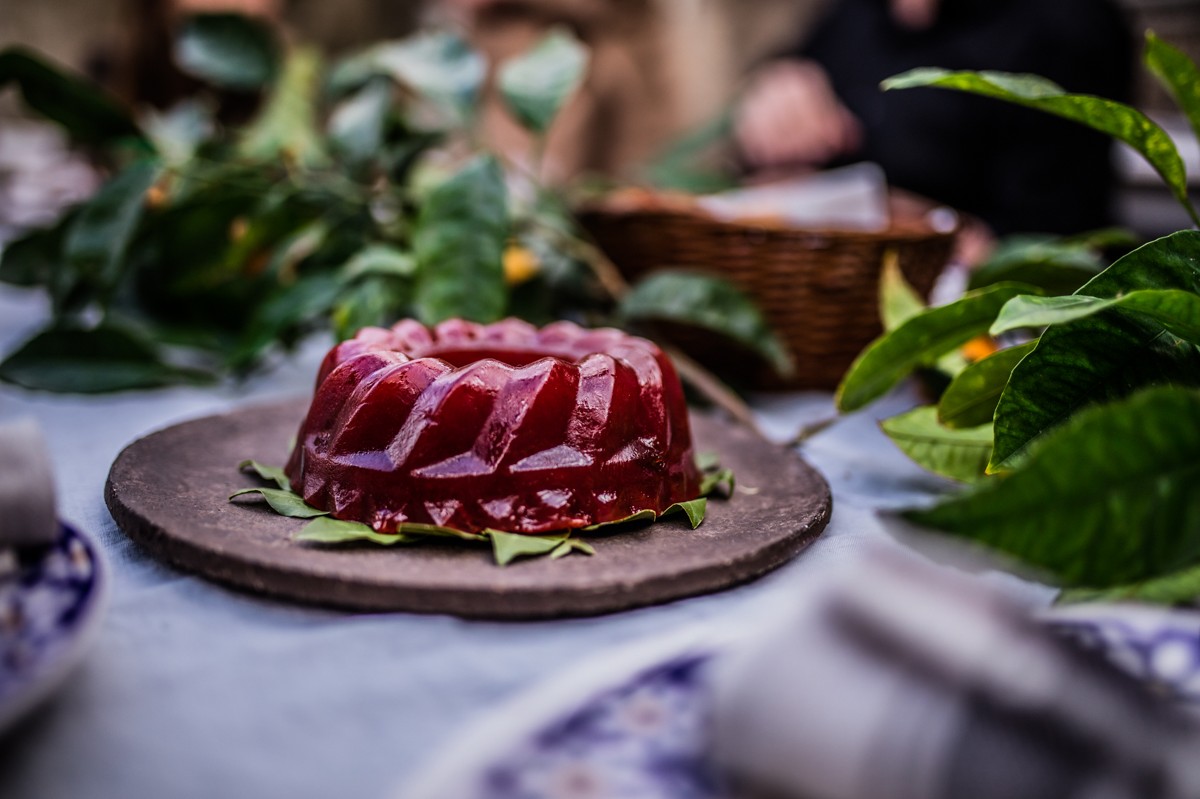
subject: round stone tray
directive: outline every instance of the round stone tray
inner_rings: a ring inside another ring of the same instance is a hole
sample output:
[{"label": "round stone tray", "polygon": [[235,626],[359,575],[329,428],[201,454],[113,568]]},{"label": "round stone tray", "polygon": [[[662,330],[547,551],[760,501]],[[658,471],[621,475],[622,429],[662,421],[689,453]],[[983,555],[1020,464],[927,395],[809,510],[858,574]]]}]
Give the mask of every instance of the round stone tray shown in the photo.
[{"label": "round stone tray", "polygon": [[577,554],[554,561],[544,558],[520,560],[498,568],[488,547],[448,540],[386,548],[370,545],[327,546],[296,542],[292,537],[306,521],[278,516],[261,503],[233,504],[226,499],[236,489],[264,484],[236,468],[247,457],[273,465],[286,461],[288,445],[307,409],[306,398],[187,421],[129,444],[112,465],[105,490],[106,502],[120,528],[149,552],[181,568],[249,590],[305,602],[354,609],[448,613],[481,618],[543,618],[611,612],[719,590],[754,578],[790,560],[821,533],[831,513],[831,497],[825,480],[799,456],[721,418],[693,413],[693,433],[697,452],[718,452],[722,465],[734,468],[738,487],[731,499],[710,498],[706,521],[693,531],[681,515],[650,525],[631,525],[585,535],[597,552],[592,558]]}]

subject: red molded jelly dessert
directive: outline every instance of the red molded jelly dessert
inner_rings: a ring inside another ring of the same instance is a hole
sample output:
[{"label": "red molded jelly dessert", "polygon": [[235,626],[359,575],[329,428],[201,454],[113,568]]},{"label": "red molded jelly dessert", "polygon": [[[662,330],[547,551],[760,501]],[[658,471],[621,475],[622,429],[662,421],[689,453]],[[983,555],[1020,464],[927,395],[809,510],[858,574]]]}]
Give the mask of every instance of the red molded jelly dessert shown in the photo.
[{"label": "red molded jelly dessert", "polygon": [[655,344],[614,329],[589,330],[564,321],[539,328],[511,318],[488,326],[453,319],[431,329],[408,319],[390,329],[368,328],[330,350],[319,371],[315,395],[286,469],[293,488],[310,504],[342,519],[362,521],[385,533],[406,522],[427,523],[475,532],[489,528],[530,534],[617,520],[644,509],[661,510],[698,496],[700,477],[694,460],[684,396],[672,363]]}]

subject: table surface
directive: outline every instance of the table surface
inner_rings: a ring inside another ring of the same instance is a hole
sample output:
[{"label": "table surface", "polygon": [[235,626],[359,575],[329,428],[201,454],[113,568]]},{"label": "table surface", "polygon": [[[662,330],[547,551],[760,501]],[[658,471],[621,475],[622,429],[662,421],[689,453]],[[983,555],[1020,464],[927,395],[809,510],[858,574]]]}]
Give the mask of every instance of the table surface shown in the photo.
[{"label": "table surface", "polygon": [[[143,552],[114,525],[101,496],[109,465],[125,445],[150,431],[248,403],[306,394],[328,341],[320,340],[242,384],[88,397],[27,392],[0,384],[0,420],[29,415],[41,422],[51,449],[62,516],[98,540],[111,566],[113,587],[101,633],[83,664],[55,699],[0,740],[0,795],[9,799],[32,797],[276,797],[388,797],[475,717],[517,693],[622,644],[696,624],[719,625],[756,618],[785,602],[794,586],[873,540],[891,544],[875,511],[926,501],[950,485],[916,468],[879,433],[875,420],[914,403],[911,395],[901,391],[864,413],[845,418],[807,442],[802,454],[827,477],[834,494],[834,514],[825,535],[797,559],[762,580],[715,594],[602,617],[546,622],[481,622],[436,615],[344,613],[293,605],[232,590],[162,565]],[[768,435],[787,436],[802,424],[833,414],[830,394],[809,393],[758,397],[753,404]],[[0,287],[0,353],[6,352],[45,322],[47,310],[41,294]],[[1050,600],[1048,590],[1012,581],[1013,590],[1034,603]]]}]

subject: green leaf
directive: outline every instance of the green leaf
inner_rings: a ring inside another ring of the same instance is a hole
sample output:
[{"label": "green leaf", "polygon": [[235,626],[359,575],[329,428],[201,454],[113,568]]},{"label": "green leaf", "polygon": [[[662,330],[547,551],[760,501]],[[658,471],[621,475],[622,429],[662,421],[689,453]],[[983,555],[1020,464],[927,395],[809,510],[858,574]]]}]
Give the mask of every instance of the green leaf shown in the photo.
[{"label": "green leaf", "polygon": [[1172,96],[1177,104],[1187,117],[1195,135],[1200,139],[1200,70],[1186,54],[1160,39],[1151,31],[1146,31],[1145,64]]},{"label": "green leaf", "polygon": [[566,535],[540,536],[511,533],[490,529],[485,531],[485,535],[491,540],[496,563],[500,566],[506,566],[518,557],[525,557],[546,555],[551,553],[567,540]]},{"label": "green leaf", "polygon": [[380,533],[364,523],[336,519],[326,516],[306,525],[297,535],[295,539],[330,544],[368,542],[389,546],[401,543],[415,543],[424,538],[450,538],[472,542],[487,541],[487,535],[470,533],[445,527],[416,523],[401,523],[395,533]]},{"label": "green leaf", "polygon": [[1001,282],[1015,282],[1036,286],[1050,293],[1059,294],[1073,292],[1102,270],[1103,264],[1097,251],[1093,248],[1095,240],[1086,238],[1068,240],[1050,236],[1021,235],[1004,238],[984,263],[971,274],[967,287],[971,290]]},{"label": "green leaf", "polygon": [[704,496],[690,501],[674,503],[666,508],[660,516],[665,516],[682,511],[687,517],[690,525],[692,529],[696,529],[703,521],[706,515],[707,500]]},{"label": "green leaf", "polygon": [[263,88],[273,81],[279,69],[279,48],[271,29],[265,22],[242,15],[226,13],[212,13],[192,16],[185,21],[174,46],[175,61],[184,72],[220,87],[241,90],[255,90]]},{"label": "green leaf", "polygon": [[1086,406],[1124,398],[1141,388],[1152,385],[1195,385],[1200,383],[1200,357],[1194,347],[1166,338],[1160,328],[1153,328],[1111,310],[1070,324],[1048,328],[1034,349],[1015,367],[995,411],[995,442],[989,472],[1014,466],[1037,438],[1069,419]]},{"label": "green leaf", "polygon": [[416,274],[417,264],[412,254],[386,244],[367,244],[352,257],[343,268],[345,276],[349,279],[375,275],[407,278]]},{"label": "green leaf", "polygon": [[434,324],[453,317],[461,317],[479,322],[493,322],[504,315],[506,296],[502,257],[508,233],[507,196],[503,173],[497,161],[489,156],[480,156],[472,160],[460,171],[431,190],[420,210],[413,239],[414,251],[418,265],[414,302],[417,315],[425,324]]},{"label": "green leaf", "polygon": [[1133,313],[1153,322],[1178,337],[1194,343],[1200,343],[1200,296],[1192,292],[1175,289],[1160,290],[1138,290],[1117,298],[1107,299],[1077,295],[1061,297],[1042,297],[1020,296],[1014,298],[1005,305],[991,329],[992,336],[1015,329],[1062,324],[1081,319],[1110,308],[1119,308],[1123,311]]},{"label": "green leaf", "polygon": [[760,356],[783,376],[794,372],[793,362],[785,347],[771,330],[754,302],[726,280],[708,275],[665,270],[655,272],[637,283],[620,301],[618,312],[625,319],[635,321],[665,321],[701,328],[726,337]]},{"label": "green leaf", "polygon": [[1099,251],[1112,247],[1119,247],[1130,248],[1145,242],[1136,233],[1126,228],[1118,226],[1112,226],[1090,230],[1064,237],[1060,241],[1066,245],[1086,247],[1094,251]]},{"label": "green leaf", "polygon": [[986,332],[996,315],[1007,301],[1018,294],[1036,290],[1020,284],[998,284],[967,293],[963,298],[947,305],[928,309],[877,339],[862,352],[851,366],[838,388],[835,398],[840,411],[847,412],[861,408],[883,395],[918,367],[932,363],[940,356],[958,348],[973,338]]},{"label": "green leaf", "polygon": [[1152,241],[1124,255],[1078,290],[1078,294],[1097,297],[1114,297],[1140,289],[1178,289],[1200,293],[1200,230],[1183,230]]},{"label": "green leaf", "polygon": [[1068,589],[1059,596],[1057,603],[1107,602],[1128,602],[1135,601],[1162,604],[1177,604],[1194,602],[1200,595],[1200,566],[1192,566],[1185,569],[1162,576],[1139,582],[1105,589],[1083,588]]},{"label": "green leaf", "polygon": [[199,149],[215,132],[214,112],[208,103],[198,98],[191,98],[181,101],[166,111],[160,112],[153,109],[146,109],[142,115],[143,125],[147,136],[153,145],[159,157],[166,163],[178,169],[186,169],[189,161],[195,158]]},{"label": "green leaf", "polygon": [[337,106],[328,121],[328,133],[332,148],[353,165],[359,165],[381,155],[388,116],[393,104],[393,86],[385,79],[371,81]]},{"label": "green leaf", "polygon": [[418,523],[407,522],[398,525],[397,532],[411,536],[421,536],[430,537],[453,538],[468,541],[483,541],[488,537],[483,534],[472,533],[447,527]]},{"label": "green leaf", "polygon": [[289,285],[280,287],[258,305],[244,336],[235,350],[227,355],[228,364],[236,369],[243,369],[252,365],[266,350],[274,345],[295,340],[304,327],[318,320],[324,319],[336,301],[343,286],[337,276],[328,274],[314,274],[300,279]]},{"label": "green leaf", "polygon": [[326,544],[338,544],[367,542],[387,546],[412,543],[414,539],[402,534],[392,534],[378,533],[366,524],[336,519],[328,516],[316,518],[304,526],[295,536],[294,540]]},{"label": "green leaf", "polygon": [[906,279],[899,267],[898,259],[892,249],[885,258],[880,278],[879,299],[879,312],[885,331],[892,331],[908,320],[926,310],[926,303]]},{"label": "green leaf", "polygon": [[318,130],[316,100],[322,63],[319,53],[309,48],[296,48],[288,53],[284,60],[281,74],[255,119],[243,131],[237,149],[238,156],[251,160],[273,163],[281,158],[310,168],[328,165],[329,158]]},{"label": "green leaf", "polygon": [[407,314],[413,297],[410,281],[385,276],[373,275],[362,279],[340,294],[331,314],[335,334],[340,341],[353,337],[361,328],[369,326],[388,326]]},{"label": "green leaf", "polygon": [[63,254],[70,268],[80,274],[93,277],[105,291],[111,291],[121,279],[126,266],[126,254],[142,216],[145,194],[158,177],[159,167],[151,161],[139,161],[130,166],[107,183],[82,207],[66,233]]},{"label": "green leaf", "polygon": [[[996,408],[995,446],[990,467],[994,472],[1018,457],[1033,440],[1086,405],[1125,397],[1144,386],[1158,384],[1194,385],[1200,381],[1200,357],[1193,346],[1184,344],[1156,324],[1146,323],[1128,314],[1108,310],[1068,324],[1052,326],[1042,335],[1036,348],[1015,368]],[[1115,297],[1142,289],[1177,289],[1194,292],[1200,290],[1200,231],[1182,231],[1146,244],[1127,254],[1082,287],[1078,294],[1104,298]]]},{"label": "green leaf", "polygon": [[8,242],[0,250],[0,281],[19,286],[35,286],[48,284],[52,275],[61,266],[62,260],[61,250],[67,224],[73,217],[68,217],[58,222],[54,227],[34,230]]},{"label": "green leaf", "polygon": [[498,81],[501,94],[508,107],[520,123],[535,134],[545,134],[563,103],[582,81],[588,61],[588,52],[574,37],[561,30],[555,30],[548,34],[526,54],[506,60],[500,68]]},{"label": "green leaf", "polygon": [[303,499],[288,488],[275,489],[262,487],[254,487],[236,491],[229,496],[230,501],[236,497],[249,494],[258,494],[262,496],[273,511],[283,516],[294,518],[310,518],[329,515],[327,511],[323,511],[309,506]]},{"label": "green leaf", "polygon": [[635,512],[625,517],[607,522],[600,522],[581,528],[582,532],[590,532],[612,526],[644,521],[655,522],[659,516],[653,509],[644,509]]},{"label": "green leaf", "polygon": [[95,329],[51,328],[43,331],[21,345],[0,364],[0,380],[32,389],[62,392],[95,393],[159,387],[172,384],[211,382],[211,374],[173,366],[163,361],[151,343],[123,328],[107,325]]},{"label": "green leaf", "polygon": [[275,482],[281,490],[291,491],[290,481],[282,468],[265,465],[251,459],[247,459],[238,464],[239,471],[245,471],[249,470],[253,472],[263,479]]},{"label": "green leaf", "polygon": [[937,407],[937,420],[950,429],[968,428],[991,423],[1000,397],[1016,365],[1036,346],[1036,342],[1029,343],[1000,350],[969,365],[953,379],[940,398]]},{"label": "green leaf", "polygon": [[1189,201],[1184,163],[1169,135],[1140,111],[1118,102],[1089,95],[1070,94],[1054,83],[1039,76],[987,71],[977,72],[955,72],[934,68],[918,68],[885,80],[881,85],[884,90],[931,86],[957,90],[1000,99],[1053,114],[1082,124],[1119,139],[1141,154],[1163,179],[1172,193],[1198,225],[1200,220]]},{"label": "green leaf", "polygon": [[1195,490],[1200,474],[1200,391],[1157,386],[1120,402],[1081,411],[1032,449],[1023,467],[1003,477],[990,480],[933,508],[905,513],[908,519],[1004,551],[1031,565],[1050,571],[1066,584],[1105,588],[1169,574],[1200,561],[1200,491]]},{"label": "green leaf", "polygon": [[731,496],[735,489],[735,476],[731,467],[706,471],[702,476],[700,491],[701,497],[706,497],[713,493],[720,486],[725,485],[725,496]]},{"label": "green leaf", "polygon": [[992,446],[992,427],[990,423],[963,429],[951,429],[938,424],[936,407],[922,406],[881,422],[881,429],[910,459],[929,471],[961,482],[975,482],[984,477]]},{"label": "green leaf", "polygon": [[0,91],[10,83],[17,85],[26,107],[64,128],[73,140],[98,145],[112,144],[123,139],[140,140],[141,134],[128,112],[93,83],[60,70],[27,48],[16,46],[0,50]]},{"label": "green leaf", "polygon": [[398,42],[382,43],[339,63],[332,72],[330,79],[331,92],[340,95],[358,88],[375,76],[386,75],[431,102],[455,124],[462,125],[471,120],[486,71],[486,61],[460,37],[441,32],[421,34]]}]

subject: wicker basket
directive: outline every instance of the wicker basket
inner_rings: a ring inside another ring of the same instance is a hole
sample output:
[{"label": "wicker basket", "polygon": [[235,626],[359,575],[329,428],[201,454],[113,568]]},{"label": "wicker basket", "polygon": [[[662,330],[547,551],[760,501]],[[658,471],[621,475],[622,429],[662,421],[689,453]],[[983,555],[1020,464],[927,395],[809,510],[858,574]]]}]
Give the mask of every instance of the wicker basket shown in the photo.
[{"label": "wicker basket", "polygon": [[666,326],[662,332],[683,350],[727,379],[753,387],[833,389],[860,351],[882,331],[878,313],[878,278],[886,252],[894,250],[907,280],[926,297],[951,253],[955,231],[937,232],[920,215],[894,211],[892,227],[880,233],[800,230],[779,225],[722,222],[696,212],[660,209],[615,211],[594,206],[581,212],[581,221],[603,251],[631,281],[658,268],[680,268],[725,276],[753,297],[795,358],[796,373],[786,382],[746,352],[677,326]]}]

